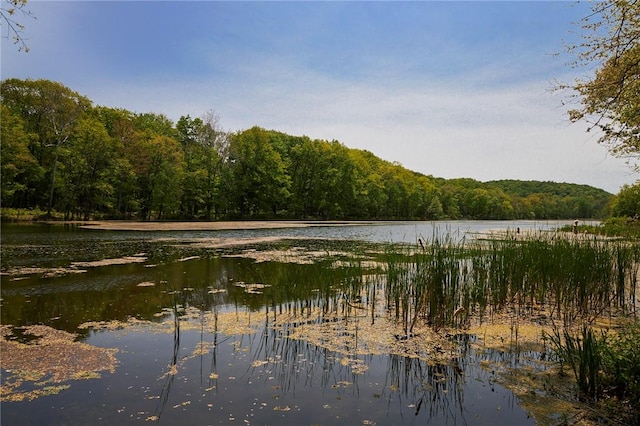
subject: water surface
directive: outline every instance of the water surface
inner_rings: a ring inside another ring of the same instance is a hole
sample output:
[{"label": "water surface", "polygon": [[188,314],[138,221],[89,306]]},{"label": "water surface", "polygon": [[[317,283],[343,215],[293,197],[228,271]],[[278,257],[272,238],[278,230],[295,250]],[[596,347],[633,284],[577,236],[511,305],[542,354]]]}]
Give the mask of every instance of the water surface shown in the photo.
[{"label": "water surface", "polygon": [[[136,424],[145,421],[167,424],[290,424],[294,425],[423,424],[533,424],[513,393],[498,384],[494,372],[482,367],[483,361],[500,357],[502,362],[515,363],[514,354],[477,351],[463,343],[446,364],[413,357],[385,354],[360,354],[356,347],[337,351],[300,339],[290,338],[290,328],[272,326],[271,322],[284,314],[313,307],[321,308],[324,301],[318,294],[338,294],[349,279],[364,272],[349,267],[348,262],[353,255],[374,259],[379,250],[375,243],[401,242],[410,244],[442,234],[469,239],[472,233],[498,228],[548,229],[559,225],[555,222],[457,222],[418,222],[242,231],[150,232],[87,231],[76,226],[2,225],[2,324],[17,327],[40,324],[78,334],[77,340],[101,348],[116,348],[118,364],[114,372],[102,372],[99,378],[64,382],[70,387],[58,393],[20,402],[2,402],[2,424]],[[326,252],[326,256],[305,264],[277,261],[258,262],[241,254],[251,251],[267,251],[276,249],[286,252]],[[221,248],[189,245],[193,241],[211,238],[254,238],[296,236],[296,241]],[[229,314],[250,319],[250,330],[229,331]],[[132,319],[139,322],[125,328],[90,327],[87,323],[117,321],[130,324]],[[130,260],[103,265],[85,262],[125,258]],[[38,382],[23,385],[23,391],[45,385]],[[3,371],[3,380],[11,377],[11,372]],[[374,264],[366,274],[376,275]],[[249,292],[248,284],[260,284]],[[211,318],[221,319],[212,327]],[[366,314],[358,321],[369,321]]]}]

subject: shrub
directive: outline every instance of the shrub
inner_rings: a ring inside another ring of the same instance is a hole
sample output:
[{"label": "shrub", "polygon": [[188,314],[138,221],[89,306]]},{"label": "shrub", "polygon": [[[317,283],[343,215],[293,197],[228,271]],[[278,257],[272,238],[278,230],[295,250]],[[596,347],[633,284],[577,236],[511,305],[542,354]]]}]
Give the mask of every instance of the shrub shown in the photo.
[{"label": "shrub", "polygon": [[629,402],[635,409],[640,409],[640,321],[636,321],[627,326],[622,328],[618,333],[613,333],[608,337],[606,346],[604,347],[603,356],[604,385],[608,394]]},{"label": "shrub", "polygon": [[590,327],[585,325],[579,335],[574,335],[565,329],[562,333],[555,329],[553,335],[548,336],[563,372],[565,366],[570,368],[574,375],[581,399],[599,400],[602,412],[610,412],[607,416],[614,415],[621,423],[640,424],[640,350],[640,320],[626,325],[616,332],[603,333],[598,336]]}]

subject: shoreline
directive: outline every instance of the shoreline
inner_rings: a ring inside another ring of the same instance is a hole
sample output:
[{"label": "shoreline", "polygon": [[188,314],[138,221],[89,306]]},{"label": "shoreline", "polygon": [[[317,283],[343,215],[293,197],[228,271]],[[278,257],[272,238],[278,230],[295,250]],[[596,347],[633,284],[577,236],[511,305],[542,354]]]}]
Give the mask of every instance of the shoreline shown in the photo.
[{"label": "shoreline", "polygon": [[[522,220],[468,220],[462,219],[449,221],[419,220],[239,220],[217,221],[148,221],[126,220],[57,220],[4,221],[1,223],[6,224],[14,223],[54,225],[61,226],[76,226],[80,229],[110,231],[136,231],[140,232],[165,231],[206,231],[280,229],[298,229],[316,227],[363,226],[371,226],[404,223],[422,223],[426,222],[433,223],[445,222],[449,223],[486,222],[494,222],[520,223],[524,225],[531,223],[546,223],[550,221]],[[494,228],[478,231],[478,235],[494,234],[507,231],[510,227],[505,228],[499,225]],[[584,223],[597,221],[590,219],[584,219]],[[550,222],[564,222],[565,220],[559,219]]]},{"label": "shoreline", "polygon": [[231,221],[209,222],[149,222],[127,221],[72,221],[60,222],[56,221],[44,222],[48,224],[77,224],[81,229],[98,230],[121,231],[197,231],[220,230],[243,230],[266,229],[281,229],[317,227],[352,226],[378,224],[387,223],[385,222],[361,221],[271,221],[263,220],[265,221]]}]

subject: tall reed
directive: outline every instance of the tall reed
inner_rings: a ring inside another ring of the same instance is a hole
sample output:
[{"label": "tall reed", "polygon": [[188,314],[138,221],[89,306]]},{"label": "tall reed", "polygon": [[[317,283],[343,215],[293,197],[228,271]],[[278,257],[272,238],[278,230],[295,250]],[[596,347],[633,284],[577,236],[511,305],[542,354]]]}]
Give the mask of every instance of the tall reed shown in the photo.
[{"label": "tall reed", "polygon": [[532,314],[541,306],[547,307],[552,315],[570,325],[578,320],[590,322],[602,314],[616,310],[635,313],[635,293],[638,282],[638,270],[640,263],[640,250],[638,245],[627,242],[590,239],[564,238],[546,234],[540,234],[522,240],[510,234],[505,239],[468,242],[437,238],[416,250],[402,249],[386,255],[387,306],[397,321],[411,334],[417,321],[422,320],[436,328],[460,325],[466,322],[472,313],[479,319],[509,310],[519,315]]},{"label": "tall reed", "polygon": [[601,395],[602,385],[601,371],[603,364],[603,352],[606,344],[606,340],[604,336],[598,337],[592,329],[585,324],[582,329],[581,335],[576,336],[566,329],[561,333],[557,328],[549,337],[555,352],[560,362],[561,366],[568,365],[575,376],[576,382],[581,395],[596,399]]}]

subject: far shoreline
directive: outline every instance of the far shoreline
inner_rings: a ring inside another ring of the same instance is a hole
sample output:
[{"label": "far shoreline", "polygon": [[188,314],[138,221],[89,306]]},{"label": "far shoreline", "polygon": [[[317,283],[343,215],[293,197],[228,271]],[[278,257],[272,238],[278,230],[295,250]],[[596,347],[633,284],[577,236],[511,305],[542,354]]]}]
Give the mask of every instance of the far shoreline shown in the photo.
[{"label": "far shoreline", "polygon": [[[237,230],[286,229],[318,227],[357,226],[371,226],[402,223],[475,222],[518,222],[523,223],[574,222],[570,219],[537,220],[531,219],[494,220],[484,219],[430,220],[285,220],[238,220],[216,221],[149,221],[127,220],[70,220],[48,219],[11,219],[3,216],[2,224],[40,224],[58,226],[72,225],[82,229],[109,231],[202,231]],[[582,224],[589,224],[600,223],[599,219],[579,219]],[[498,227],[499,231],[505,229]]]},{"label": "far shoreline", "polygon": [[108,220],[106,221],[94,220],[88,221],[46,221],[40,223],[53,224],[73,224],[83,229],[94,230],[117,231],[188,231],[233,230],[279,229],[316,227],[351,226],[380,224],[389,223],[389,221],[311,221],[275,220],[271,221],[267,220],[235,221],[212,221],[200,222],[178,221],[174,222],[168,221],[128,221]]}]

